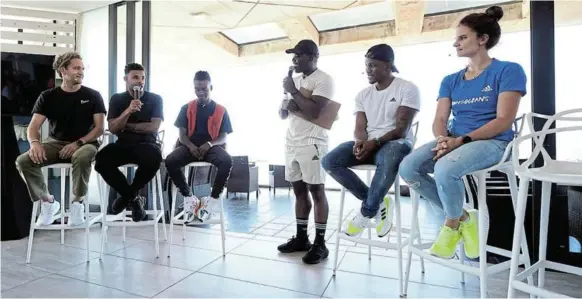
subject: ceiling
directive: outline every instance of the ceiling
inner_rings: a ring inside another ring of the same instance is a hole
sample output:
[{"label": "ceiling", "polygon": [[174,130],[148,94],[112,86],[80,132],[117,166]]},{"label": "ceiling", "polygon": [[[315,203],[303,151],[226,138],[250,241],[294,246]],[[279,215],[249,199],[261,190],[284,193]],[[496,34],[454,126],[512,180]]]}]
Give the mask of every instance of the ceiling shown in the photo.
[{"label": "ceiling", "polygon": [[[393,0],[255,0],[201,0],[197,1],[152,1],[152,21],[154,26],[166,27],[193,28],[209,32],[215,32],[219,31],[238,44],[246,44],[282,38],[287,36],[283,30],[277,26],[278,22],[302,16],[308,16],[315,27],[319,32],[369,24],[384,22],[394,19]],[[486,1],[472,0],[468,1],[452,0],[429,0],[425,8],[425,14],[431,14],[507,2],[508,0],[492,0]]]},{"label": "ceiling", "polygon": [[61,12],[80,13],[106,6],[113,3],[119,2],[119,0],[115,1],[108,0],[92,1],[28,1],[24,1],[20,0],[18,1],[2,0],[2,6],[7,6],[11,7],[24,8]]}]

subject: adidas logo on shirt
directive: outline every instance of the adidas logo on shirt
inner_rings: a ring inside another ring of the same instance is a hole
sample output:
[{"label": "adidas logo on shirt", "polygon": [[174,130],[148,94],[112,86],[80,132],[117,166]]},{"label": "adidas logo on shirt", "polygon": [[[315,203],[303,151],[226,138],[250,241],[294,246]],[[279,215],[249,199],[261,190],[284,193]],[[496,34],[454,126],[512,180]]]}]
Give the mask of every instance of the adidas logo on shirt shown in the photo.
[{"label": "adidas logo on shirt", "polygon": [[488,92],[492,91],[492,87],[491,89],[490,85],[488,85],[482,89],[481,92]]}]

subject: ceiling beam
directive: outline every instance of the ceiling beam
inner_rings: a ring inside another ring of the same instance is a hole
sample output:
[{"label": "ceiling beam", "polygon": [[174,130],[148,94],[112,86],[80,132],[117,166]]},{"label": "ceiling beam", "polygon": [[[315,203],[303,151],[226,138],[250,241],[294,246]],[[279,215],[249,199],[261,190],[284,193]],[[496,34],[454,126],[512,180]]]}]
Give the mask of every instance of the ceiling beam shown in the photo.
[{"label": "ceiling beam", "polygon": [[[454,27],[465,16],[472,13],[480,13],[484,12],[485,8],[478,8],[476,9],[472,9],[442,14],[436,14],[424,17],[423,27],[422,31],[427,32],[450,29]],[[522,13],[522,3],[514,3],[510,4],[499,5],[503,10],[504,15],[500,22],[505,22],[523,19],[525,17]]]},{"label": "ceiling beam", "polygon": [[277,23],[280,28],[286,33],[290,41],[294,43],[304,39],[308,39],[312,40],[317,44],[319,44],[319,33],[317,29],[309,17],[305,16],[297,18],[290,19]]},{"label": "ceiling beam", "polygon": [[395,28],[395,24],[393,20],[390,21],[372,25],[352,27],[343,29],[323,32],[320,33],[320,46],[361,41],[370,40],[375,40],[381,38],[385,38],[396,35]]},{"label": "ceiling beam", "polygon": [[425,7],[426,2],[423,0],[411,0],[409,1],[393,1],[394,7],[395,25],[396,35],[417,35],[421,33],[423,27]]},{"label": "ceiling beam", "polygon": [[217,33],[213,33],[204,35],[205,39],[222,49],[227,52],[237,57],[240,55],[240,49],[239,45],[229,38],[223,34],[219,32],[215,32]]},{"label": "ceiling beam", "polygon": [[286,38],[285,39],[273,40],[274,41],[256,43],[244,45],[240,47],[239,57],[251,56],[260,55],[274,53],[284,53],[284,51],[291,48],[296,45],[290,39]]}]

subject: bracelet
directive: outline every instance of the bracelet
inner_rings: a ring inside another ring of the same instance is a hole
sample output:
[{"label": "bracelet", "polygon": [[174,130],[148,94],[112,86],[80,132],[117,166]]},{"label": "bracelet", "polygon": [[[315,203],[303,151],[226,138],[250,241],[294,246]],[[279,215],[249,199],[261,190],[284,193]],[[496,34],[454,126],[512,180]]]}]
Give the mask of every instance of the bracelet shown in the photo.
[{"label": "bracelet", "polygon": [[37,139],[34,139],[30,141],[29,144],[31,144],[31,145],[36,142],[40,143],[41,142]]}]

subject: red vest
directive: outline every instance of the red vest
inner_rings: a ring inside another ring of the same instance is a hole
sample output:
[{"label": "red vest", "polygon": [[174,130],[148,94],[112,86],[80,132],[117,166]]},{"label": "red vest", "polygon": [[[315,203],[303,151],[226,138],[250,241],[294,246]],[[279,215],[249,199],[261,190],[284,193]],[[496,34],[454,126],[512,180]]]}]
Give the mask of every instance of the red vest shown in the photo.
[{"label": "red vest", "polygon": [[[225,112],[225,108],[216,102],[215,110],[208,120],[208,131],[213,141],[218,138],[223,118]],[[193,100],[189,102],[187,109],[188,131],[188,136],[192,137],[195,131],[196,123],[196,117],[198,102],[197,100]]]}]

